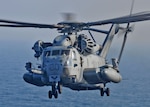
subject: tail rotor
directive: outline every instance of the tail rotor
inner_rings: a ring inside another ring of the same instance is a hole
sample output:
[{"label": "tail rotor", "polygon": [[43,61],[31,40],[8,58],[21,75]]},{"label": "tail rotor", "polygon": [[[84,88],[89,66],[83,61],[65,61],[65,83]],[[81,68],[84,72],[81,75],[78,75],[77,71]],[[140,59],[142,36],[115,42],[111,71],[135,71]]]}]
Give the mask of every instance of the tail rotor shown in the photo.
[{"label": "tail rotor", "polygon": [[[124,48],[126,43],[127,37],[128,32],[129,32],[133,31],[134,27],[134,25],[130,26],[130,22],[129,24],[128,22],[126,28],[122,28],[123,30],[124,32],[125,30],[124,35],[123,42],[121,48],[118,59],[118,62],[117,63],[119,64],[121,59]],[[134,0],[132,0],[132,3],[130,13],[130,17],[132,14],[134,4]]]}]

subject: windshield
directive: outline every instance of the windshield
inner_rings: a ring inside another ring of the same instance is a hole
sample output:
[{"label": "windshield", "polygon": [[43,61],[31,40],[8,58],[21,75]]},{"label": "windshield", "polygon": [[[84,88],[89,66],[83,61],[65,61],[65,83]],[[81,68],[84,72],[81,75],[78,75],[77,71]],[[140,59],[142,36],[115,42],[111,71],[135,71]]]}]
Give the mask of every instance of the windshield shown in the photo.
[{"label": "windshield", "polygon": [[56,56],[60,55],[60,50],[53,50],[52,52],[52,56]]},{"label": "windshield", "polygon": [[45,57],[54,56],[60,56],[64,55],[68,56],[70,54],[70,50],[53,50],[49,51],[45,51],[44,54]]},{"label": "windshield", "polygon": [[62,50],[61,53],[61,55],[69,55],[70,51],[71,50]]}]

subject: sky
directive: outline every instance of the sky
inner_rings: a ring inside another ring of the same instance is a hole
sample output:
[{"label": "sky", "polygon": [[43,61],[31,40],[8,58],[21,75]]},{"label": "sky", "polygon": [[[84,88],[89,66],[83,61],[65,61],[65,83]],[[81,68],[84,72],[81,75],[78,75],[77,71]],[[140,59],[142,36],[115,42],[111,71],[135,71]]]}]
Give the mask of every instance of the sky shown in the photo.
[{"label": "sky", "polygon": [[[75,13],[77,18],[76,20],[86,22],[102,20],[106,19],[113,18],[129,14],[131,6],[131,0],[89,0],[91,1],[83,0],[55,0],[12,0],[0,0],[0,19],[6,19],[20,21],[50,24],[55,24],[62,21],[63,19],[61,14],[64,13]],[[16,34],[17,36],[17,33],[21,34],[20,37],[16,38],[16,36],[12,37],[9,38],[14,38],[17,40],[22,38],[25,36],[31,38],[32,34],[34,38],[35,35],[40,38],[40,34],[42,34],[42,39],[44,35],[48,36],[47,35],[47,32],[53,32],[52,30],[42,29],[43,30],[35,29],[19,29],[1,28],[0,31],[2,32],[1,35],[4,33],[5,37],[7,33],[14,34],[17,32]],[[135,0],[134,9],[133,8],[133,13],[144,11],[150,11],[150,5],[149,7],[150,1],[148,0]],[[149,26],[150,28],[150,22],[142,22],[142,24],[140,28]],[[26,32],[30,32],[28,33],[26,35]],[[4,31],[5,29],[6,31],[5,33]],[[24,32],[23,33],[23,34],[20,33]],[[31,31],[31,36],[30,34]]]},{"label": "sky", "polygon": [[[55,24],[59,22],[63,21],[62,13],[72,13],[76,14],[76,19],[77,21],[86,22],[103,20],[122,16],[127,15],[129,15],[132,1],[130,0],[0,0],[0,19],[5,19],[19,21],[38,23],[51,24]],[[33,45],[35,41],[40,40],[42,40],[48,42],[52,42],[54,38],[58,35],[59,35],[56,30],[46,29],[23,28],[22,28],[0,28],[0,41],[1,43],[5,42],[10,43],[25,43],[28,45]],[[145,21],[147,22],[143,22],[135,23],[135,27],[134,32],[131,33],[128,37],[128,44],[130,45],[134,45],[138,47],[142,45],[148,46],[149,45],[150,33],[150,21]],[[150,0],[135,0],[133,11],[132,13],[140,12],[145,11],[150,11]],[[99,36],[95,36],[97,40],[100,40]],[[120,39],[119,39],[115,42],[120,41]]]}]

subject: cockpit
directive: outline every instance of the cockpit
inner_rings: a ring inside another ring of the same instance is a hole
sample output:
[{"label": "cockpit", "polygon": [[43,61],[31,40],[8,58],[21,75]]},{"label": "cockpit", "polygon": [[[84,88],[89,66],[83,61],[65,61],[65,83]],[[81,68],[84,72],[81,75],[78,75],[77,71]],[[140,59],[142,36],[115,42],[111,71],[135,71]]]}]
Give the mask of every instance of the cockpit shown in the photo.
[{"label": "cockpit", "polygon": [[57,60],[57,62],[59,62],[63,64],[61,65],[68,66],[73,66],[74,61],[77,61],[77,53],[76,49],[75,49],[71,47],[59,47],[55,46],[57,47],[52,47],[46,48],[43,52],[43,59],[42,57],[43,64],[48,63],[52,63]]}]

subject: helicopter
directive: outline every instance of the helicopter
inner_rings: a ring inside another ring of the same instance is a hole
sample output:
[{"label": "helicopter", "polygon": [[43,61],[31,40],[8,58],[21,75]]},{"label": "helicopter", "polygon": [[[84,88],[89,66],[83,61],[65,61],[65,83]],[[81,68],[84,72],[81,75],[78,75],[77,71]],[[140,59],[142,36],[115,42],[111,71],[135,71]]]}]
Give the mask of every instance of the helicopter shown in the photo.
[{"label": "helicopter", "polygon": [[[40,63],[36,69],[30,61],[26,63],[25,67],[28,72],[23,75],[23,78],[27,83],[41,87],[44,86],[51,86],[51,90],[49,90],[48,95],[50,99],[53,97],[58,99],[58,94],[62,94],[62,87],[66,87],[76,91],[85,90],[100,90],[100,97],[105,95],[110,96],[110,89],[105,85],[108,83],[117,83],[121,82],[122,78],[121,73],[120,75],[119,65],[122,55],[126,42],[128,33],[134,31],[130,23],[150,20],[150,12],[141,12],[128,15],[116,18],[109,19],[100,21],[90,22],[76,22],[68,21],[62,22],[55,24],[46,24],[32,23],[15,21],[7,20],[0,19],[0,27],[4,27],[27,28],[56,29],[60,35],[54,38],[53,42],[44,42],[41,40],[36,41],[32,48],[35,52],[34,57],[41,60],[41,65]],[[114,37],[117,35],[120,30],[124,30],[123,40],[118,58],[112,58],[112,62],[110,63],[107,62],[107,56]],[[97,43],[92,33],[90,32],[96,32],[101,33],[106,35],[102,45]],[[110,25],[109,30],[102,30],[94,27],[98,26],[102,26],[104,25]],[[79,32],[86,31],[90,34],[88,35]],[[126,27],[121,27],[122,24],[126,24]]]}]

